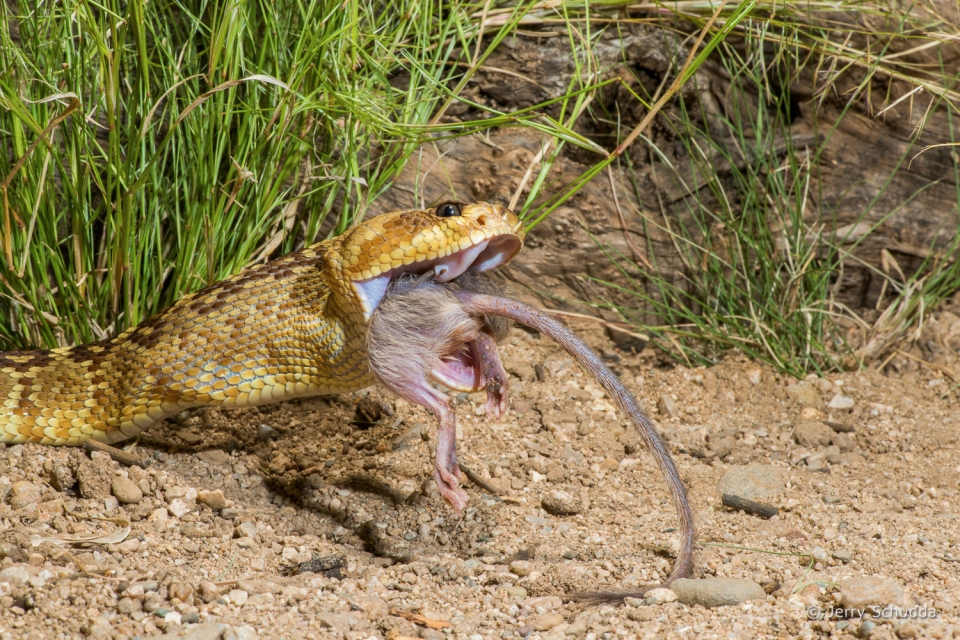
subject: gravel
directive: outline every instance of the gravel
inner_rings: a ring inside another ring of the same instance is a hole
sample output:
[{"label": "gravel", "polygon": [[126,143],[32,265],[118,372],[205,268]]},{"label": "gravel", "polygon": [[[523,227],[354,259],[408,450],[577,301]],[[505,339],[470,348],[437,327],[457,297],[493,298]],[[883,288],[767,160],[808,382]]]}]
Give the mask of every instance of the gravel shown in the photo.
[{"label": "gravel", "polygon": [[[891,379],[872,371],[804,382],[828,399],[839,389],[857,402],[848,410],[798,402],[785,391],[793,382],[737,356],[711,369],[658,368],[645,356],[622,353],[618,363],[628,384],[642,377],[641,404],[652,407],[661,395],[676,399],[676,416],[657,415],[691,496],[700,541],[697,566],[706,580],[695,581],[697,601],[679,583],[618,608],[563,602],[557,594],[623,589],[636,592],[668,576],[679,537],[675,514],[660,474],[635,434],[609,412],[599,388],[550,343],[515,330],[502,349],[505,362],[528,362],[535,372],[511,379],[513,399],[527,405],[498,422],[474,414],[483,399],[469,393],[458,401],[459,453],[465,465],[503,491],[494,496],[463,479],[470,503],[459,516],[442,503],[431,480],[436,424],[425,411],[372,389],[373,402],[394,402],[395,417],[362,430],[350,424],[362,393],[240,411],[188,411],[143,434],[137,455],[152,460],[149,468],[123,467],[104,455],[30,445],[0,448],[0,637],[125,637],[308,638],[383,639],[394,636],[465,640],[471,637],[555,640],[614,637],[843,637],[857,634],[866,623],[808,619],[807,608],[887,601],[936,608],[938,617],[877,624],[873,637],[956,637],[960,509],[956,407],[920,375]],[[718,487],[732,487],[778,508],[780,514],[766,521],[722,507]],[[802,422],[845,425],[824,447],[798,445],[793,430]],[[362,474],[395,488],[400,501],[345,482]],[[601,351],[612,349],[599,329],[588,324],[574,327]],[[71,545],[31,544],[39,538],[91,539],[103,536],[112,542]],[[180,452],[182,431],[201,436],[198,453]],[[257,425],[273,424],[277,436],[257,442]],[[722,441],[725,456],[694,457],[687,452],[717,448]],[[790,556],[806,552],[816,558],[812,568]],[[824,472],[810,472],[818,455]]]}]

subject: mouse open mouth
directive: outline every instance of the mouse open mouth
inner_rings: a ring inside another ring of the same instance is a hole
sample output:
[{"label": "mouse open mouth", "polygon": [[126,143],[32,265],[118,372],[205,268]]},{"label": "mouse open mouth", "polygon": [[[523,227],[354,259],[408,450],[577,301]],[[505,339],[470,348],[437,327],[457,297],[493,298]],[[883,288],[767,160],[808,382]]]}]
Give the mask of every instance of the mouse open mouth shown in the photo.
[{"label": "mouse open mouth", "polygon": [[510,261],[521,248],[521,239],[511,235],[501,235],[480,242],[467,248],[430,260],[425,260],[398,267],[380,275],[366,280],[354,281],[353,286],[363,306],[364,318],[368,321],[384,297],[391,281],[405,273],[422,274],[432,272],[434,281],[443,283],[451,281],[466,272],[484,273],[494,269]]},{"label": "mouse open mouth", "polygon": [[485,383],[480,363],[479,350],[476,340],[468,340],[460,349],[455,352],[442,356],[438,365],[429,372],[431,379],[449,388],[459,391],[474,391],[483,387]]}]

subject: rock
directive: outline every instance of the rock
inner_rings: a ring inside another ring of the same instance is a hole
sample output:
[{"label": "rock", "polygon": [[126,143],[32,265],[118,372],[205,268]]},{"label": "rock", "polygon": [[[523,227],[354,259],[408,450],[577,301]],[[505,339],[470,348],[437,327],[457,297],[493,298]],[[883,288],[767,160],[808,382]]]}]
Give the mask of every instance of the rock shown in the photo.
[{"label": "rock", "polygon": [[276,429],[266,424],[262,424],[257,427],[257,438],[258,442],[265,442],[279,438],[280,434]]},{"label": "rock", "polygon": [[858,637],[864,638],[868,638],[872,635],[878,625],[872,620],[867,619],[861,622],[857,630]]},{"label": "rock", "polygon": [[13,564],[0,571],[0,581],[18,585],[28,583],[31,577],[31,571],[27,564]]},{"label": "rock", "polygon": [[671,589],[667,588],[656,588],[647,591],[644,595],[644,602],[647,604],[660,604],[677,601],[678,597],[677,593]]},{"label": "rock", "polygon": [[818,421],[801,421],[794,427],[794,438],[799,445],[811,449],[815,449],[828,446],[836,434],[830,427],[823,423]]},{"label": "rock", "polygon": [[548,613],[535,617],[530,623],[534,631],[547,631],[561,624],[565,621],[564,616],[558,613]]},{"label": "rock", "polygon": [[390,607],[387,602],[379,598],[374,597],[360,600],[359,605],[363,611],[367,614],[368,619],[373,620],[381,620],[387,617],[389,614]]},{"label": "rock", "polygon": [[208,581],[203,581],[200,585],[199,592],[200,598],[206,603],[210,603],[220,597],[220,588],[212,582]]},{"label": "rock", "polygon": [[[180,640],[220,640],[227,628],[226,624],[220,623],[209,622],[202,624],[197,624],[189,628],[186,633],[180,636]],[[184,621],[187,622],[187,616],[184,616]]]},{"label": "rock", "polygon": [[188,583],[180,581],[174,581],[169,585],[168,594],[170,599],[178,599],[182,602],[188,602],[194,591],[193,587]]},{"label": "rock", "polygon": [[40,502],[41,498],[41,494],[39,488],[31,482],[25,481],[19,481],[12,484],[9,495],[9,502],[12,507],[17,508]]},{"label": "rock", "polygon": [[113,495],[120,503],[127,504],[137,504],[143,500],[143,493],[139,486],[126,476],[120,475],[113,478],[111,485],[111,490]]},{"label": "rock", "polygon": [[254,628],[248,625],[244,625],[239,627],[231,627],[226,630],[223,635],[223,640],[258,640],[259,637]]},{"label": "rock", "polygon": [[695,579],[682,579],[671,583],[671,590],[676,593],[678,601],[689,606],[697,604],[709,608],[719,606],[734,605],[751,600],[765,599],[766,594],[760,585],[750,580],[726,578]]},{"label": "rock", "polygon": [[840,591],[841,601],[846,607],[861,609],[874,605],[882,607],[891,604],[899,606],[904,606],[904,589],[897,581],[891,578],[872,576],[863,576],[845,580],[840,583]]},{"label": "rock", "polygon": [[394,439],[391,444],[392,451],[399,451],[408,449],[423,441],[423,437],[425,433],[426,425],[418,423]]},{"label": "rock", "polygon": [[854,399],[850,397],[838,394],[831,399],[827,406],[832,409],[849,409],[853,407],[855,403]]},{"label": "rock", "polygon": [[78,467],[76,475],[80,496],[84,498],[103,499],[111,495],[112,479],[114,475],[112,469],[105,463],[84,460]]},{"label": "rock", "polygon": [[112,626],[108,618],[103,616],[98,616],[98,617],[90,619],[87,625],[87,636],[90,638],[113,638],[113,631]]},{"label": "rock", "polygon": [[809,455],[806,459],[806,464],[809,471],[824,471],[827,467],[827,452],[819,451]]},{"label": "rock", "polygon": [[203,490],[198,491],[197,502],[206,505],[215,511],[219,511],[227,507],[227,502],[222,491],[218,489],[213,491]]},{"label": "rock", "polygon": [[543,497],[541,503],[542,508],[552,515],[559,516],[565,516],[576,515],[581,511],[582,507],[579,501],[574,496],[567,492],[562,490],[556,490]]},{"label": "rock", "polygon": [[241,538],[245,537],[254,538],[257,534],[257,529],[255,524],[251,522],[245,522],[236,526],[234,530],[234,538]]},{"label": "rock", "polygon": [[755,386],[760,384],[762,382],[763,374],[762,369],[758,367],[750,368],[746,373],[747,378],[750,383]]},{"label": "rock", "polygon": [[364,397],[359,400],[357,404],[354,419],[354,423],[356,423],[360,429],[367,429],[377,424],[383,418],[383,409],[381,403],[369,397]]},{"label": "rock", "polygon": [[232,507],[227,507],[222,509],[220,513],[220,517],[226,520],[232,520],[238,517],[241,513],[239,509]]},{"label": "rock", "polygon": [[192,506],[183,499],[178,498],[171,501],[167,508],[170,514],[178,518],[182,518],[192,510]]},{"label": "rock", "polygon": [[515,597],[527,597],[527,591],[525,588],[517,586],[509,586],[501,588],[507,595]]},{"label": "rock", "polygon": [[199,452],[197,455],[198,458],[209,465],[217,467],[226,465],[231,462],[231,458],[228,453],[220,449],[210,449]]},{"label": "rock", "polygon": [[518,576],[523,577],[528,576],[533,570],[533,565],[531,562],[523,560],[516,560],[511,562],[509,566],[511,572]]},{"label": "rock", "polygon": [[76,479],[72,470],[68,464],[59,461],[54,463],[49,475],[51,486],[59,492],[63,492],[71,490],[76,484]]},{"label": "rock", "polygon": [[799,403],[814,406],[821,406],[823,402],[821,397],[814,385],[809,382],[803,381],[787,386],[786,391],[787,395]]},{"label": "rock", "polygon": [[829,561],[829,555],[824,548],[816,546],[807,550],[805,554],[799,557],[800,563],[801,565],[805,566],[809,564],[809,558],[813,558],[813,561],[825,564]]},{"label": "rock", "polygon": [[153,613],[164,605],[164,599],[157,593],[150,593],[143,599],[143,610],[149,613]]},{"label": "rock", "polygon": [[233,589],[227,594],[230,602],[240,607],[242,607],[247,601],[249,597],[249,593],[247,591],[240,589]]},{"label": "rock", "polygon": [[119,600],[117,604],[117,609],[118,613],[126,615],[142,610],[142,602],[138,599],[128,597],[124,597]]},{"label": "rock", "polygon": [[855,442],[850,434],[840,432],[842,433],[834,433],[831,438],[831,444],[837,447],[840,452],[849,452],[855,450]]},{"label": "rock", "polygon": [[744,466],[731,466],[721,478],[718,484],[718,490],[721,494],[727,494],[753,500],[775,496],[782,492],[785,482],[781,471],[776,467],[768,465],[753,464]]},{"label": "rock", "polygon": [[349,613],[328,613],[325,612],[316,614],[316,619],[319,623],[320,627],[332,630],[335,637],[343,637],[343,635],[350,631],[351,627],[358,623],[358,619]]},{"label": "rock", "polygon": [[673,418],[677,417],[679,415],[679,411],[673,398],[668,394],[661,394],[658,403],[658,409],[661,415]]},{"label": "rock", "polygon": [[852,560],[852,553],[848,550],[837,550],[832,553],[832,557],[837,560],[845,564],[849,564]]},{"label": "rock", "polygon": [[558,596],[540,596],[529,598],[523,602],[523,606],[528,609],[533,610],[548,611],[561,608],[563,604],[563,600]]},{"label": "rock", "polygon": [[182,625],[182,616],[179,612],[173,611],[168,611],[163,617],[163,618],[167,625]]},{"label": "rock", "polygon": [[179,437],[183,442],[185,444],[189,446],[195,446],[203,441],[203,437],[200,435],[188,430],[180,430],[175,432],[175,435]]}]

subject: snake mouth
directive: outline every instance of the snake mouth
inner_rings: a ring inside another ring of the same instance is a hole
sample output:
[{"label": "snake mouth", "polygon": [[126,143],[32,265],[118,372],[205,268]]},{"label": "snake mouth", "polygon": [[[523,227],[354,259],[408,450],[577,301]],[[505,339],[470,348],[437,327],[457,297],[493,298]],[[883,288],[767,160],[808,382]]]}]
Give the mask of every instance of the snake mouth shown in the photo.
[{"label": "snake mouth", "polygon": [[521,240],[515,236],[503,235],[482,241],[472,246],[443,257],[417,262],[392,269],[376,277],[352,282],[363,309],[365,322],[369,320],[385,295],[390,282],[403,274],[423,274],[432,272],[434,281],[443,283],[448,282],[469,271],[479,273],[488,272],[509,262],[521,249]]}]

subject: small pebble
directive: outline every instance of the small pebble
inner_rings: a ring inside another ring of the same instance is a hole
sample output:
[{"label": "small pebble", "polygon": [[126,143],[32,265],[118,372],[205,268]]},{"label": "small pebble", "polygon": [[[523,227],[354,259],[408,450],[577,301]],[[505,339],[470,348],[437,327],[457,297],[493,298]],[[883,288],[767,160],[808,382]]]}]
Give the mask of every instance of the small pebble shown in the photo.
[{"label": "small pebble", "polygon": [[38,487],[32,483],[27,481],[19,481],[12,483],[9,494],[9,502],[12,507],[17,508],[40,502],[41,498],[41,493]]},{"label": "small pebble", "polygon": [[661,415],[667,417],[674,418],[679,415],[679,411],[676,405],[676,401],[668,394],[661,394],[658,403],[658,409]]},{"label": "small pebble", "polygon": [[850,397],[841,395],[834,396],[828,404],[828,407],[834,409],[847,409],[852,408],[855,404],[854,399]]},{"label": "small pebble", "polygon": [[518,576],[522,577],[529,576],[533,569],[533,565],[531,562],[523,560],[516,560],[511,562],[509,566],[511,572]]},{"label": "small pebble", "polygon": [[902,585],[895,579],[875,576],[862,576],[840,581],[840,593],[841,601],[846,607],[863,609],[874,605],[883,606],[890,604],[902,606],[904,602],[904,590]]},{"label": "small pebble", "polygon": [[171,501],[167,508],[170,514],[178,518],[182,518],[192,511],[192,506],[182,499],[178,498]]},{"label": "small pebble", "polygon": [[280,435],[278,431],[272,427],[266,424],[260,424],[257,428],[257,440],[260,442],[265,442],[279,438]]},{"label": "small pebble", "polygon": [[561,624],[565,621],[563,615],[556,613],[548,613],[536,617],[531,621],[531,625],[534,631],[547,631]]},{"label": "small pebble", "polygon": [[832,553],[832,557],[837,560],[845,564],[849,564],[852,559],[852,555],[850,551],[846,550],[837,550]]},{"label": "small pebble", "polygon": [[561,490],[556,490],[548,494],[542,498],[541,504],[544,510],[551,515],[560,516],[568,516],[580,513],[582,507],[577,499],[568,492]]},{"label": "small pebble", "polygon": [[124,597],[119,600],[117,604],[117,611],[122,614],[129,615],[142,609],[142,604],[140,600],[129,597]]},{"label": "small pebble", "polygon": [[114,477],[111,486],[111,490],[114,497],[122,504],[137,504],[143,500],[143,493],[140,487],[126,476],[120,475]]},{"label": "small pebble", "polygon": [[205,505],[216,511],[219,511],[227,507],[227,502],[222,491],[218,489],[213,491],[203,490],[198,491],[196,499],[198,503]]},{"label": "small pebble", "polygon": [[806,459],[806,466],[809,471],[822,471],[827,469],[827,462],[826,453],[821,450],[810,455]]},{"label": "small pebble", "polygon": [[821,447],[825,447],[830,444],[835,433],[829,426],[822,422],[816,421],[800,421],[794,428],[794,438],[798,444],[809,449],[816,449]]},{"label": "small pebble", "polygon": [[194,590],[190,584],[180,581],[175,581],[170,584],[168,591],[168,594],[171,599],[178,599],[183,602],[187,602]]},{"label": "small pebble", "polygon": [[643,603],[650,605],[661,604],[669,602],[673,602],[678,600],[678,596],[676,592],[668,588],[657,588],[646,591]]},{"label": "small pebble", "polygon": [[671,584],[671,590],[676,593],[678,601],[686,605],[691,606],[696,604],[708,608],[719,606],[734,605],[751,600],[765,600],[766,594],[761,586],[750,580],[727,578],[708,578],[699,580],[685,579],[677,580]]},{"label": "small pebble", "polygon": [[803,381],[785,387],[786,393],[798,403],[813,406],[822,406],[823,402],[821,397],[815,386],[808,382]]}]

